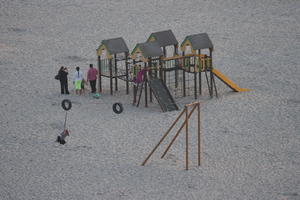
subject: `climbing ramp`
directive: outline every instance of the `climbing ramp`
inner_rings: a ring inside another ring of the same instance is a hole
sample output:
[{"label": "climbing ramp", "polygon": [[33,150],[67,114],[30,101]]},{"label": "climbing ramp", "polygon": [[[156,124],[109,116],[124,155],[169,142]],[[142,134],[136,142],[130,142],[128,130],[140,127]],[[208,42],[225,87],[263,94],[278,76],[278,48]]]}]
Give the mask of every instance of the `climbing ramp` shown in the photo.
[{"label": "climbing ramp", "polygon": [[235,92],[243,92],[250,91],[249,89],[245,88],[241,88],[236,84],[232,81],[219,71],[215,69],[212,70],[212,71],[217,78],[219,79],[225,84],[229,87]]},{"label": "climbing ramp", "polygon": [[168,89],[162,80],[155,78],[150,78],[152,79],[148,80],[149,85],[161,108],[163,112],[169,111],[178,110],[178,107],[175,102],[173,98]]}]

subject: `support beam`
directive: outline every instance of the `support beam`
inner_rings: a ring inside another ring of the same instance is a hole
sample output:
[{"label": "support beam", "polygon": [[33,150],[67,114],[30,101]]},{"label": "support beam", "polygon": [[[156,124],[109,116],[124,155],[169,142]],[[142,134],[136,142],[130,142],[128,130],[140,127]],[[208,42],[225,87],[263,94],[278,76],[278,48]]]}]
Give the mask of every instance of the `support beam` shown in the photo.
[{"label": "support beam", "polygon": [[110,94],[113,95],[113,81],[112,66],[112,59],[109,59],[109,63],[110,77]]},{"label": "support beam", "polygon": [[[152,61],[151,56],[148,60],[150,61],[148,61],[149,73],[148,71],[149,75],[149,78],[153,77],[152,76],[152,71],[151,66],[152,68]],[[152,102],[153,101],[152,94],[153,93],[151,88],[149,86],[150,90],[150,96],[149,94],[150,98],[150,102]]]},{"label": "support beam", "polygon": [[[161,157],[162,158],[164,158],[165,154],[166,155],[170,148],[173,144],[177,138],[179,134],[183,128],[186,124],[186,121],[184,121],[178,130],[173,138],[164,152]],[[196,108],[196,106],[194,106],[194,107],[189,114],[187,118],[188,119],[190,118]],[[184,110],[185,112],[185,109]]]},{"label": "support beam", "polygon": [[197,106],[198,112],[198,166],[202,165],[201,164],[201,133],[200,118],[200,102]]},{"label": "support beam", "polygon": [[118,74],[117,70],[118,72],[117,65],[117,54],[114,54],[114,56],[115,60],[114,58],[115,63],[114,61],[115,71],[115,91],[118,91]]},{"label": "support beam", "polygon": [[101,58],[102,57],[98,56],[98,66],[99,76],[98,77],[99,81],[98,79],[99,84],[98,82],[99,86],[99,93],[102,93],[102,77],[101,73],[102,75],[101,68]]},{"label": "support beam", "polygon": [[188,113],[188,108],[189,107],[185,106],[186,118],[185,122],[186,124],[185,123],[186,129],[186,170],[188,170],[188,149],[189,151],[188,144],[189,144],[188,141],[188,118],[189,120]]},{"label": "support beam", "polygon": [[[147,71],[145,71],[144,78],[144,83],[145,89],[144,87],[145,93],[145,107],[148,107],[148,88],[147,75]],[[147,67],[145,62],[144,64],[144,68],[146,68]]]},{"label": "support beam", "polygon": [[129,73],[128,58],[128,52],[125,52],[125,60],[126,74],[126,93],[128,96],[129,92]]},{"label": "support beam", "polygon": [[[136,102],[137,91],[137,87],[134,83],[133,85],[133,106]],[[134,59],[133,60],[133,65],[134,67],[136,63]],[[134,69],[135,71],[135,66]]]},{"label": "support beam", "polygon": [[[185,66],[185,58],[182,58],[183,60],[182,59],[183,63],[183,71],[182,69],[183,73],[182,71],[183,75],[183,96],[186,97],[186,82],[185,71],[184,66],[185,68],[184,64]],[[184,57],[185,53],[185,52],[182,53]]]},{"label": "support beam", "polygon": [[194,98],[197,99],[197,92],[198,94],[197,87],[197,79],[196,64],[196,58],[194,55]]},{"label": "support beam", "polygon": [[142,166],[144,166],[152,155],[163,141],[167,136],[176,124],[177,122],[180,118],[185,112],[185,110],[183,110],[178,116],[171,126],[169,128],[165,134],[163,136],[156,146],[154,148],[147,157],[142,164]]}]

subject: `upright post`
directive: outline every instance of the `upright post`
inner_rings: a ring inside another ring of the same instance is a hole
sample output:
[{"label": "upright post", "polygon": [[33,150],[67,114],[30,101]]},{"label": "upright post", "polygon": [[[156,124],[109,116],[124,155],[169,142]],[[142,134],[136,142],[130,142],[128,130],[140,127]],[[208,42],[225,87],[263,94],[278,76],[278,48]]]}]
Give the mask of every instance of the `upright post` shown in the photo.
[{"label": "upright post", "polygon": [[110,77],[110,92],[112,96],[113,94],[113,81],[112,66],[112,59],[109,59],[109,63]]},{"label": "upright post", "polygon": [[184,113],[185,111],[184,109],[178,116],[171,126],[169,128],[165,134],[163,136],[156,146],[154,148],[147,157],[142,164],[143,167],[149,159],[156,150],[158,147],[163,141],[167,136],[176,124],[177,122]]},{"label": "upright post", "polygon": [[[200,167],[202,155],[201,154],[201,149],[202,145],[201,145],[200,124],[200,102],[194,102],[190,104],[186,104],[183,110],[182,111],[173,123],[166,132],[158,143],[146,158],[142,164],[143,167],[157,149],[158,147],[163,141],[174,127],[183,114],[185,113],[185,119],[166,149],[161,157],[161,158],[165,158],[164,157],[178,136],[181,131],[184,127],[185,125],[186,131],[186,136],[185,134],[186,139],[185,146],[186,146],[185,153],[185,166],[187,171],[189,167],[189,131],[188,133],[189,123],[188,121],[197,107],[198,113],[198,164]],[[188,107],[192,107],[191,111],[189,113],[189,111]]]},{"label": "upright post", "polygon": [[115,63],[114,61],[115,69],[115,91],[118,91],[118,76],[117,69],[118,71],[117,66],[117,54],[114,54],[115,61],[114,59]]},{"label": "upright post", "polygon": [[[178,69],[175,69],[175,88],[179,87],[178,86]],[[177,55],[178,53],[177,54],[178,50],[178,45],[174,45],[174,52],[173,56]],[[175,68],[176,66],[178,61],[176,58],[174,61]]]},{"label": "upright post", "polygon": [[202,79],[201,81],[202,77],[202,69],[201,56],[200,58],[201,53],[201,49],[198,50],[198,54],[199,58],[198,56],[199,64],[199,94],[202,95]]},{"label": "upright post", "polygon": [[200,101],[197,106],[198,112],[198,166],[202,165],[201,164],[201,133],[200,118]]},{"label": "upright post", "polygon": [[189,107],[185,106],[186,116],[186,125],[185,123],[186,129],[186,170],[188,170],[188,108]]},{"label": "upright post", "polygon": [[[153,59],[149,58],[148,63],[149,73],[149,77],[153,76],[152,75],[152,60]],[[152,102],[152,90],[150,87],[150,96],[149,94],[150,98],[150,102]]]},{"label": "upright post", "polygon": [[183,65],[183,71],[182,69],[183,75],[183,96],[186,97],[186,86],[185,77],[186,79],[185,74],[185,68],[184,70],[185,66],[184,67],[185,63],[185,57],[184,59],[185,52],[181,53],[183,54],[182,60],[183,59],[182,61]]},{"label": "upright post", "polygon": [[99,83],[99,93],[103,92],[102,91],[102,84],[101,69],[101,58],[102,57],[98,56],[98,66],[99,76],[98,77],[99,81],[98,85]]},{"label": "upright post", "polygon": [[161,60],[163,59],[160,59],[159,62],[160,67],[159,70],[159,77],[162,81],[163,79],[163,74],[162,76],[163,67],[163,63],[164,63],[166,62]]},{"label": "upright post", "polygon": [[[186,120],[184,120],[184,121],[181,125],[179,129],[177,131],[175,135],[169,144],[166,149],[163,153],[161,157],[161,158],[165,158],[164,157],[167,153],[175,141],[179,135],[181,131],[184,127],[186,124]],[[188,116],[188,120],[189,119],[196,108],[195,106],[191,111]],[[187,112],[185,111],[187,110],[183,109],[184,112]]]},{"label": "upright post", "polygon": [[[210,67],[210,83],[211,89],[211,93],[212,97],[213,95],[214,86],[213,88],[214,84],[213,86],[213,80],[214,76],[213,78],[212,66],[212,62],[211,62]],[[210,47],[209,51],[210,53],[209,57],[211,60],[212,61],[212,50]]]},{"label": "upright post", "polygon": [[128,52],[125,52],[125,60],[126,74],[126,93],[128,96],[129,92],[129,76],[128,61]]},{"label": "upright post", "polygon": [[[215,91],[216,97],[218,97],[217,89],[215,81],[214,74],[212,74],[213,84]],[[211,66],[211,70],[213,70],[213,66],[212,53],[213,49],[210,48],[209,50],[210,50]]]},{"label": "upright post", "polygon": [[212,93],[210,84],[208,79],[207,70],[207,61],[206,63],[207,59],[207,57],[206,54],[203,58],[203,65],[205,74],[206,80],[207,83],[210,96],[211,98],[213,94]]},{"label": "upright post", "polygon": [[196,57],[194,54],[194,98],[197,99],[197,79],[196,64]]},{"label": "upright post", "polygon": [[[136,102],[137,91],[137,87],[134,83],[133,85],[133,96],[134,96],[133,100],[133,104],[137,103]],[[134,72],[132,73],[136,73],[135,70],[136,70],[135,67],[135,63],[136,63],[134,59],[133,58],[133,62]]]},{"label": "upright post", "polygon": [[[147,76],[147,72],[146,70],[144,76],[145,90],[145,107],[148,107],[148,87]],[[144,63],[144,69],[146,69],[146,63]]]},{"label": "upright post", "polygon": [[166,72],[168,71],[163,71],[164,81],[165,84],[167,84]]}]

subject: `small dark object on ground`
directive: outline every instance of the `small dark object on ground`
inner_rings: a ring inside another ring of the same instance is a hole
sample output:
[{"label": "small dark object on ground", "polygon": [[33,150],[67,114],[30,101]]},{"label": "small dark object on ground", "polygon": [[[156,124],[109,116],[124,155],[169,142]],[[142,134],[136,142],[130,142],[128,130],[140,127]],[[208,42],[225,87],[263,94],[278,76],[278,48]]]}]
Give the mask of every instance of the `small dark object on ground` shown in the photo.
[{"label": "small dark object on ground", "polygon": [[65,141],[65,137],[69,136],[69,132],[67,129],[65,130],[58,136],[57,135],[57,140],[55,140],[61,144],[65,144],[66,142]]},{"label": "small dark object on ground", "polygon": [[123,107],[121,103],[114,103],[112,109],[113,107],[113,111],[118,114],[122,113],[123,111]]},{"label": "small dark object on ground", "polygon": [[61,105],[63,109],[67,111],[71,109],[72,105],[71,101],[67,99],[65,99],[63,100]]}]

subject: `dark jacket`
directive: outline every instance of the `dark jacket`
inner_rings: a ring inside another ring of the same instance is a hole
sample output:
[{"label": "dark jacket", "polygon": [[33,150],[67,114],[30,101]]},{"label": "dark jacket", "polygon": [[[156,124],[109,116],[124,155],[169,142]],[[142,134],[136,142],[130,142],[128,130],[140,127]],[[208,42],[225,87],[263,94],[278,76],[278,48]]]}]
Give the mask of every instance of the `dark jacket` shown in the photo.
[{"label": "dark jacket", "polygon": [[64,71],[65,70],[60,70],[58,74],[59,74],[60,80],[61,81],[67,81],[67,78],[68,72]]}]

